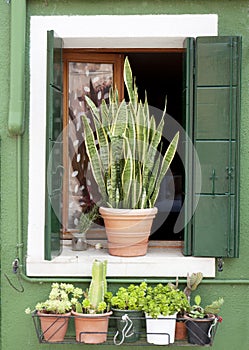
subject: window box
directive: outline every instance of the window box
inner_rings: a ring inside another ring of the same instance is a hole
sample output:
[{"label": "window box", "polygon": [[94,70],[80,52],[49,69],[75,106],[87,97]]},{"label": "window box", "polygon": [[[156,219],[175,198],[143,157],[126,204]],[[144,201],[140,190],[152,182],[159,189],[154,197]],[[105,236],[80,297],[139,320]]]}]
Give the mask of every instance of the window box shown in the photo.
[{"label": "window box", "polygon": [[[76,342],[74,326],[74,316],[70,316],[68,331],[63,341],[56,343],[65,344],[79,344]],[[107,342],[100,344],[103,345],[111,346],[111,345],[115,346],[113,339],[116,333],[116,330],[114,326],[117,318],[118,317],[110,316],[109,326],[107,334]],[[140,339],[134,342],[128,342],[124,344],[127,346],[154,346],[151,344],[147,343],[147,337],[145,325],[143,317],[142,319],[143,323],[143,327],[140,334]],[[39,343],[44,343],[49,344],[47,343],[56,344],[44,339],[44,335],[41,329],[39,319],[36,312],[32,316],[35,329],[36,333]],[[211,335],[209,344],[205,344],[206,347],[212,346],[214,340],[218,325],[217,321],[212,328],[210,334]],[[193,344],[188,343],[187,339],[184,340],[174,340],[176,341],[169,346],[193,346]],[[177,319],[179,320],[186,321],[186,319]],[[167,336],[167,333],[163,334]],[[81,343],[83,345],[85,344]]]}]

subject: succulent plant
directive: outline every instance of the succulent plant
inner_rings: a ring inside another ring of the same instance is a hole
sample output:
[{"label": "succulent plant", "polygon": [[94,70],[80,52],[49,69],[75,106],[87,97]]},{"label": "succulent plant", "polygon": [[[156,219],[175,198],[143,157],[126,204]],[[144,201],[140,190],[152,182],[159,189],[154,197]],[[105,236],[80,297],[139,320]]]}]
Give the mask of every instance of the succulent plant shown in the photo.
[{"label": "succulent plant", "polygon": [[[49,294],[49,298],[47,300],[37,303],[35,307],[35,310],[45,314],[64,314],[70,311],[71,311],[72,307],[71,298],[73,296],[75,288],[72,284],[60,283],[52,283],[51,288],[51,290]],[[32,312],[30,308],[28,308],[24,311],[28,314]]]},{"label": "succulent plant", "polygon": [[211,303],[211,304],[204,307],[201,306],[201,300],[202,300],[200,295],[196,295],[194,300],[195,302],[195,304],[191,306],[190,312],[188,314],[189,317],[194,318],[200,318],[202,319],[209,316],[211,314],[217,315],[219,313],[220,309],[224,302],[224,299],[222,298],[221,297]]},{"label": "succulent plant", "polygon": [[102,261],[95,259],[92,266],[92,279],[90,283],[89,289],[86,291],[82,291],[78,293],[78,298],[72,299],[73,308],[76,312],[81,313],[86,313],[90,314],[103,313],[108,310],[108,305],[106,297],[107,293],[107,285],[106,276],[107,264],[107,260]]},{"label": "succulent plant", "polygon": [[95,220],[99,217],[98,208],[96,205],[94,207],[89,210],[91,211],[86,212],[82,212],[81,216],[79,221],[78,228],[81,233],[87,232],[90,227]]},{"label": "succulent plant", "polygon": [[187,285],[184,290],[184,292],[188,298],[188,300],[190,300],[190,296],[192,291],[196,290],[196,289],[201,282],[203,278],[203,274],[200,272],[196,272],[198,273],[192,273],[191,275],[187,274]]}]

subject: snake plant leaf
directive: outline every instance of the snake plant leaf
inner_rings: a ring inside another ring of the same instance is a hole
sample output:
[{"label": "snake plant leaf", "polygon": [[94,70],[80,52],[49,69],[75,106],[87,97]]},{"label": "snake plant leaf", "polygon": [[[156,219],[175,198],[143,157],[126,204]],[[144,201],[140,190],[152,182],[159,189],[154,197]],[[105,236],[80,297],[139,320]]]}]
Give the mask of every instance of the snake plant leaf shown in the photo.
[{"label": "snake plant leaf", "polygon": [[123,171],[121,177],[122,186],[121,186],[123,190],[123,207],[125,208],[129,208],[130,198],[130,191],[132,184],[133,179],[132,175],[133,171],[133,159],[131,150],[129,142],[129,140],[125,135],[124,138],[124,164]]},{"label": "snake plant leaf", "polygon": [[136,127],[134,113],[133,105],[129,104],[128,108],[128,127],[126,131],[126,135],[129,139],[129,142],[132,155],[133,159],[136,159]]},{"label": "snake plant leaf", "polygon": [[102,122],[103,127],[107,130],[111,129],[110,128],[110,120],[108,116],[109,116],[109,109],[105,100],[103,98],[100,106],[100,111]]},{"label": "snake plant leaf", "polygon": [[[151,171],[147,180],[147,195],[146,202],[150,201],[149,207],[154,206],[153,194],[157,185],[159,174],[160,170],[161,172],[160,163],[161,165],[160,160],[161,158],[159,154],[156,159],[155,157],[154,163],[153,170]],[[160,186],[159,187],[160,189]]]},{"label": "snake plant leaf", "polygon": [[177,148],[179,137],[179,132],[177,132],[174,137],[167,149],[167,150],[162,161],[161,167],[153,195],[151,199],[152,206],[154,206],[156,200],[158,196],[160,188],[160,185],[175,155]]},{"label": "snake plant leaf", "polygon": [[147,136],[147,126],[144,113],[143,106],[141,102],[140,102],[138,106],[137,116],[136,131],[137,148],[138,160],[143,162],[145,153],[147,146],[146,142]]},{"label": "snake plant leaf", "polygon": [[99,122],[101,121],[101,120],[98,108],[96,106],[92,100],[87,96],[85,96],[85,99],[87,104],[90,108],[94,117],[96,117]]},{"label": "snake plant leaf", "polygon": [[106,131],[104,127],[104,125],[101,119],[101,116],[98,109],[93,102],[88,96],[85,96],[86,101],[92,113],[92,115],[96,133],[99,146],[99,155],[103,165],[103,168],[106,170],[108,166],[108,139]]},{"label": "snake plant leaf", "polygon": [[130,100],[133,105],[135,100],[135,95],[133,87],[133,79],[131,67],[129,61],[126,56],[124,64],[124,81],[127,91],[129,99]]},{"label": "snake plant leaf", "polygon": [[125,100],[123,100],[120,104],[115,115],[110,133],[114,136],[122,136],[125,132],[127,125],[127,120],[128,118],[126,104]]},{"label": "snake plant leaf", "polygon": [[135,208],[139,208],[140,206],[141,197],[142,191],[142,173],[141,164],[139,163],[137,163],[137,169],[135,181],[136,181],[136,185],[135,190],[133,194],[133,207]]},{"label": "snake plant leaf", "polygon": [[110,204],[114,207],[119,207],[120,198],[120,194],[121,190],[120,191],[121,183],[121,161],[123,157],[124,140],[122,136],[111,136],[110,134],[110,165],[111,177],[110,175],[111,181],[111,191],[109,194],[109,200]]},{"label": "snake plant leaf", "polygon": [[154,117],[153,118],[152,116],[150,125],[151,125],[149,133],[150,133],[150,142],[148,148],[148,149],[145,155],[144,161],[145,167],[144,165],[143,183],[143,187],[147,186],[149,182],[149,178],[153,172],[156,160],[156,156],[158,153],[158,146],[161,140],[161,136],[160,131],[162,132],[164,124],[164,122],[163,117],[161,120],[159,125],[157,129],[156,128],[156,123]]},{"label": "snake plant leaf", "polygon": [[102,162],[104,174],[107,171],[109,162],[109,145],[108,136],[106,131],[102,123],[101,123],[95,118],[93,118],[94,126],[95,124],[95,129],[98,145],[99,156]]},{"label": "snake plant leaf", "polygon": [[99,156],[99,155],[95,142],[95,138],[92,130],[89,124],[87,117],[84,114],[82,117],[84,127],[85,135],[85,139],[86,149],[91,165],[92,172],[96,182],[98,185],[102,195],[104,202],[106,199],[106,190],[103,172],[102,171],[102,162]]}]

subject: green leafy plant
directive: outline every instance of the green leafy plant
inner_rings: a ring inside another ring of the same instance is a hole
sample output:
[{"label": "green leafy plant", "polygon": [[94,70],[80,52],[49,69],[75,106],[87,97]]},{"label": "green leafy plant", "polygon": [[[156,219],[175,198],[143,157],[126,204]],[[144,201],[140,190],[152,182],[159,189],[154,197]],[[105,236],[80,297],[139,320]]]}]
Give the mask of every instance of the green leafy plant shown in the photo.
[{"label": "green leafy plant", "polygon": [[94,314],[100,314],[106,312],[109,308],[108,301],[109,295],[107,292],[106,271],[107,267],[107,260],[103,261],[98,261],[100,260],[94,259],[92,267],[92,279],[90,283],[89,289],[85,291],[79,288],[75,294],[74,298],[71,299],[73,310],[79,313]]},{"label": "green leafy plant", "polygon": [[191,306],[190,312],[188,314],[189,317],[194,318],[200,318],[202,319],[207,317],[211,314],[217,315],[219,313],[220,309],[224,302],[224,300],[223,298],[219,298],[216,300],[212,302],[213,303],[204,307],[201,306],[201,297],[200,295],[196,295],[194,300],[195,302],[195,304]]},{"label": "green leafy plant", "polygon": [[157,151],[162,148],[162,137],[166,108],[164,111],[160,122],[157,124],[154,116],[150,114],[147,98],[144,103],[138,100],[137,88],[134,81],[131,68],[127,57],[124,66],[124,81],[128,93],[129,101],[123,100],[120,104],[118,90],[110,91],[109,104],[108,106],[104,99],[99,109],[91,99],[86,96],[85,98],[91,112],[92,120],[90,124],[87,115],[83,115],[83,122],[85,134],[85,139],[86,149],[90,162],[93,175],[101,193],[103,204],[114,208],[153,208],[159,193],[160,185],[174,157],[177,147],[179,136],[179,132],[177,132],[163,156]]},{"label": "green leafy plant", "polygon": [[153,318],[158,318],[160,315],[165,316],[172,315],[180,311],[185,310],[189,310],[190,305],[184,292],[170,285],[157,284],[155,287],[149,286],[146,293],[143,309],[147,314]]},{"label": "green leafy plant", "polygon": [[120,287],[116,293],[111,299],[111,306],[114,308],[121,310],[135,310],[140,311],[143,309],[145,296],[146,294],[147,286],[146,282],[143,282],[139,285],[130,284],[127,288],[124,287]]},{"label": "green leafy plant", "polygon": [[[67,284],[63,283],[59,284],[57,283],[53,283],[51,287],[51,290],[48,299],[42,302],[37,303],[35,307],[35,310],[45,314],[64,314],[71,311],[72,307],[71,298],[74,297],[75,291],[75,287],[71,284]],[[30,308],[28,308],[24,311],[28,314],[32,312]]]}]

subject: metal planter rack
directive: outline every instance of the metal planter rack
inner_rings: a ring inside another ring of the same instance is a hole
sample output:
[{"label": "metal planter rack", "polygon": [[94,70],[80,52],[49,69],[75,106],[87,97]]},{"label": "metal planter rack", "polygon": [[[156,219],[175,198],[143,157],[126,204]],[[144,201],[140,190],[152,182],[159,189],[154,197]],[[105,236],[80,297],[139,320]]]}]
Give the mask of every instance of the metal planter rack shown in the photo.
[{"label": "metal planter rack", "polygon": [[[39,343],[48,344],[61,344],[92,345],[113,346],[120,345],[114,341],[115,336],[117,332],[116,325],[116,321],[118,317],[111,316],[109,319],[109,325],[107,334],[107,339],[104,343],[98,344],[88,344],[81,342],[76,341],[74,325],[74,316],[65,316],[64,319],[69,318],[69,324],[67,332],[65,337],[63,341],[58,341],[54,342],[49,339],[45,340],[41,327],[40,319],[36,312],[32,314],[32,317],[36,333]],[[212,347],[214,339],[218,326],[218,322],[215,322],[209,330],[210,334],[210,340],[209,344],[204,344],[197,334],[195,333],[197,328],[199,328],[199,326],[193,330],[190,323],[195,322],[188,319],[182,318],[177,320],[185,323],[188,332],[193,335],[199,342],[199,344],[193,344],[188,342],[188,336],[183,340],[175,340],[174,343],[170,343],[170,335],[167,333],[146,333],[145,318],[144,317],[140,318],[134,318],[142,321],[142,331],[137,333],[139,336],[139,340],[130,343],[128,338],[125,339],[124,344],[126,346],[161,346],[153,344],[147,342],[147,334],[154,334],[168,336],[169,344],[164,346],[199,346]],[[102,332],[82,332],[82,334],[99,334]],[[200,329],[200,335],[204,332]],[[55,320],[54,324],[57,322]]]}]

